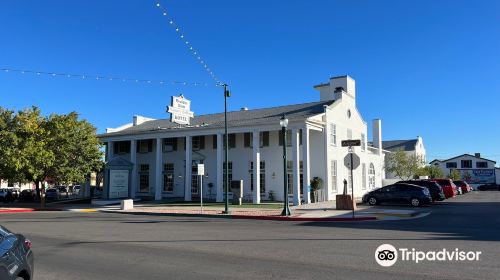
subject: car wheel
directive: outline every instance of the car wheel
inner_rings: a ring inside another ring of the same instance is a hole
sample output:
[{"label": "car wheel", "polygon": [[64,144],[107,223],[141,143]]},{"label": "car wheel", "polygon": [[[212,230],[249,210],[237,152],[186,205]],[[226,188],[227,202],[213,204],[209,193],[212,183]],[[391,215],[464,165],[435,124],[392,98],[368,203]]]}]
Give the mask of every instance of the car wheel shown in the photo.
[{"label": "car wheel", "polygon": [[419,207],[421,204],[419,199],[417,198],[412,198],[411,201],[410,200],[412,206],[415,207]]},{"label": "car wheel", "polygon": [[23,278],[18,276],[18,278],[17,276],[15,280],[26,280]]},{"label": "car wheel", "polygon": [[371,197],[368,199],[368,203],[371,205],[376,205],[378,202],[376,198],[375,197]]}]

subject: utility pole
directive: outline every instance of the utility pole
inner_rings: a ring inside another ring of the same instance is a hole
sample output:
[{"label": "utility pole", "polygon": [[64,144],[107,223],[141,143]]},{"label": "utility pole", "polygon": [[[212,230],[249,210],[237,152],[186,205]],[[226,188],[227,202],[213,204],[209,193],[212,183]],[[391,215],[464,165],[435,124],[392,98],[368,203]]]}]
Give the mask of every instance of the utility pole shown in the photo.
[{"label": "utility pole", "polygon": [[225,184],[224,191],[225,209],[223,213],[224,214],[230,214],[229,209],[229,200],[228,196],[229,188],[229,176],[228,172],[229,168],[228,159],[228,146],[229,144],[228,139],[228,135],[227,128],[228,130],[227,119],[227,98],[230,97],[230,93],[227,89],[228,85],[227,84],[223,84],[224,90],[224,126],[225,132],[224,136],[225,142],[224,148],[225,158],[224,169],[225,173],[224,180]]}]

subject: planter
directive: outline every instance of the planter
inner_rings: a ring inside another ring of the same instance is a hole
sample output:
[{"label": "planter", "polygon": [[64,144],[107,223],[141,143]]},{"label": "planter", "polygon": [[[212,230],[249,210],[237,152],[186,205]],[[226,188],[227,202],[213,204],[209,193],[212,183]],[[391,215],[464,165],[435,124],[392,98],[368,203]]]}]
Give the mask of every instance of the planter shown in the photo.
[{"label": "planter", "polygon": [[356,204],[355,201],[353,205],[353,203],[351,195],[336,195],[336,210],[356,210]]}]

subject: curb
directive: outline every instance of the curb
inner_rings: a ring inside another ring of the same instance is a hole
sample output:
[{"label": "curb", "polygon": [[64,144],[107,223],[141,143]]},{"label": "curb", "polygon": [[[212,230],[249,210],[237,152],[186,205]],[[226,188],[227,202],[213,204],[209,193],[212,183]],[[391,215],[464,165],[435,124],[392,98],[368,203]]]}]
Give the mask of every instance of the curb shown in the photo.
[{"label": "curb", "polygon": [[34,212],[51,211],[49,212],[60,211],[65,211],[64,209],[58,208],[20,208],[18,209],[0,209],[0,213],[19,213]]}]

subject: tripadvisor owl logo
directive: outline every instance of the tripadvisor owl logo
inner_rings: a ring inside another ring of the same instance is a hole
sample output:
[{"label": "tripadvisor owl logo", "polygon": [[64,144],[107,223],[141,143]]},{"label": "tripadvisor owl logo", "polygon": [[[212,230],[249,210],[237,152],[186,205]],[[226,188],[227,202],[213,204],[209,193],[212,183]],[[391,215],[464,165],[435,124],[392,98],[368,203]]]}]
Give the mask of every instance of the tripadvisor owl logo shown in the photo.
[{"label": "tripadvisor owl logo", "polygon": [[380,266],[387,267],[393,266],[398,261],[409,262],[413,262],[417,264],[426,261],[452,262],[475,261],[480,261],[481,251],[464,251],[457,248],[453,250],[449,250],[445,248],[435,251],[423,251],[412,248],[401,248],[397,249],[390,244],[382,244],[375,250],[375,260]]},{"label": "tripadvisor owl logo", "polygon": [[393,246],[389,244],[382,244],[376,249],[375,254],[375,259],[378,264],[384,267],[389,267],[393,265],[397,262],[398,257],[398,253],[396,248]]}]

